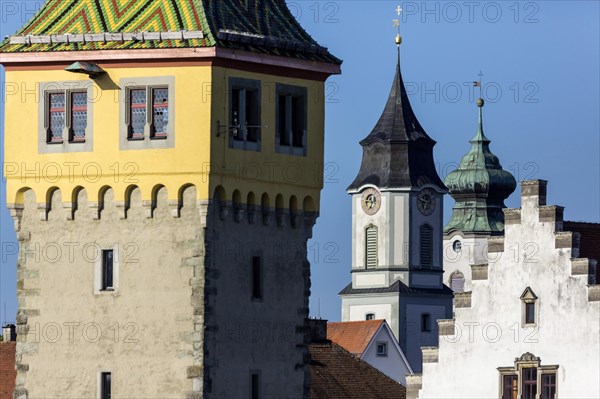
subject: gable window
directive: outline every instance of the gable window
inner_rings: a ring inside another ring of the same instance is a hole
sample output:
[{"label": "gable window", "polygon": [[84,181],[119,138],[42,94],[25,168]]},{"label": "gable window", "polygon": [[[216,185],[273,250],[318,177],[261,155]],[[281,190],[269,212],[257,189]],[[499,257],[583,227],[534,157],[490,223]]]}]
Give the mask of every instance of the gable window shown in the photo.
[{"label": "gable window", "polygon": [[430,225],[426,224],[421,226],[420,227],[420,259],[421,267],[426,268],[431,268],[433,265],[433,229]]},{"label": "gable window", "polygon": [[375,318],[375,314],[373,313],[367,313],[365,317],[365,320],[374,320]]},{"label": "gable window", "polygon": [[307,151],[307,89],[303,87],[293,86],[278,84],[276,88],[276,128],[277,134],[276,148],[277,152],[295,155],[306,155]]},{"label": "gable window", "polygon": [[261,109],[260,105],[261,97],[261,82],[256,80],[237,78],[229,78],[229,96],[230,100],[229,113],[229,144],[231,148],[243,149],[256,151],[260,150],[259,144],[261,135]]},{"label": "gable window", "polygon": [[524,326],[532,326],[537,324],[537,297],[530,287],[527,287],[521,296],[522,306],[522,322]]},{"label": "gable window", "polygon": [[370,225],[365,230],[366,235],[365,252],[365,263],[367,269],[372,269],[377,267],[378,261],[378,230],[376,226]]},{"label": "gable window", "polygon": [[387,349],[387,343],[385,342],[378,342],[377,345],[377,356],[382,357],[387,357],[388,354]]},{"label": "gable window", "polygon": [[121,79],[119,86],[123,88],[119,94],[121,103],[120,122],[120,136],[119,141],[121,150],[168,148],[174,147],[175,85],[175,77],[142,77],[138,78]]},{"label": "gable window", "polygon": [[554,365],[550,366],[542,365],[539,358],[530,353],[525,353],[520,357],[515,359],[515,363],[514,367],[502,367],[498,368],[501,377],[500,394],[500,399],[556,399],[557,385],[557,374],[558,366]]},{"label": "gable window", "polygon": [[455,292],[460,293],[464,291],[464,287],[465,281],[464,275],[459,271],[456,271],[451,275],[450,280],[450,288]]},{"label": "gable window", "polygon": [[113,250],[102,250],[102,285],[101,289],[104,291],[109,291],[114,289],[113,282],[114,284],[114,273]]},{"label": "gable window", "polygon": [[426,313],[421,315],[421,331],[424,332],[430,332],[431,330],[431,315]]},{"label": "gable window", "polygon": [[261,262],[261,258],[257,256],[252,258],[252,299],[262,299],[262,277]]},{"label": "gable window", "polygon": [[100,398],[103,399],[111,399],[112,394],[111,383],[111,373],[106,372],[102,372],[100,376]]}]

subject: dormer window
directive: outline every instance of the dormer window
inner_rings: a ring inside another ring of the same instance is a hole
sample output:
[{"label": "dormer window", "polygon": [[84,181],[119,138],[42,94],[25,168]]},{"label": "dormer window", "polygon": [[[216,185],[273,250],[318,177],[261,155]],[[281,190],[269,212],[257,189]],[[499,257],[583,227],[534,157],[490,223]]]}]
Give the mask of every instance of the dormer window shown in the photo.
[{"label": "dormer window", "polygon": [[537,302],[538,298],[529,286],[528,286],[521,296],[522,306],[522,322],[523,326],[535,326],[537,323]]}]

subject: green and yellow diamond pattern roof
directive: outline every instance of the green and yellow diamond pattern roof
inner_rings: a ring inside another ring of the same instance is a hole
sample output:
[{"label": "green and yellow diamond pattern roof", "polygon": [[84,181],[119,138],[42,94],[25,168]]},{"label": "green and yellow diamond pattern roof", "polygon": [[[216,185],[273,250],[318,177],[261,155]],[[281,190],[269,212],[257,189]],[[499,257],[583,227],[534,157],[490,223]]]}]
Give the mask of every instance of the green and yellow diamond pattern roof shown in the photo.
[{"label": "green and yellow diamond pattern roof", "polygon": [[189,39],[80,41],[67,42],[54,40],[40,43],[33,40],[27,43],[11,43],[10,38],[0,44],[0,53],[18,53],[72,51],[151,49],[199,47],[222,47],[331,63],[342,64],[339,60],[322,47],[299,25],[283,0],[47,0],[33,18],[13,36],[22,37],[46,37],[56,35],[82,35],[115,33],[198,32],[202,32],[202,36]]}]

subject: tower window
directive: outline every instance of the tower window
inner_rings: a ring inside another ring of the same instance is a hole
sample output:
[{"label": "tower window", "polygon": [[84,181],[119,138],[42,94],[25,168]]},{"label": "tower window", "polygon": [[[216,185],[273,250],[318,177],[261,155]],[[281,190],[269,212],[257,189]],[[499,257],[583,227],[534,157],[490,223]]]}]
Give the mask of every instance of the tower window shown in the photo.
[{"label": "tower window", "polygon": [[114,273],[113,250],[102,250],[102,284],[101,289],[105,291],[113,290]]},{"label": "tower window", "polygon": [[366,267],[367,269],[376,268],[378,263],[378,230],[376,226],[370,225],[372,226],[367,227],[365,232],[366,232],[365,258]]},{"label": "tower window", "polygon": [[374,320],[375,318],[375,314],[373,313],[367,313],[365,317],[365,320]]},{"label": "tower window", "polygon": [[431,315],[426,313],[421,315],[421,331],[424,332],[430,332],[431,330]]},{"label": "tower window", "polygon": [[144,140],[146,129],[150,132],[150,139],[166,139],[168,136],[170,123],[169,118],[171,106],[169,100],[169,90],[168,86],[142,86],[127,89],[127,117],[126,121],[127,127],[127,138],[130,140]]},{"label": "tower window", "polygon": [[426,224],[420,227],[420,259],[421,267],[426,268],[431,268],[433,265],[433,229],[430,225]]},{"label": "tower window", "polygon": [[49,92],[46,96],[46,109],[47,121],[46,125],[47,139],[47,143],[63,143],[63,130],[67,129],[69,136],[69,142],[84,142],[88,123],[88,98],[86,90],[80,91],[65,90],[61,91]]},{"label": "tower window", "polygon": [[387,343],[385,342],[378,342],[377,345],[377,356],[382,357],[387,357],[388,354],[387,349]]},{"label": "tower window", "polygon": [[230,142],[230,147],[235,148],[253,150],[260,150],[257,144],[260,140],[261,122],[260,91],[261,81],[238,78],[230,78],[230,88],[229,92],[230,100],[229,124]]},{"label": "tower window", "polygon": [[48,142],[53,143],[64,141],[62,136],[65,125],[66,105],[65,93],[52,93],[48,95],[49,103],[49,118],[50,120],[48,136]]},{"label": "tower window", "polygon": [[276,143],[277,151],[283,153],[290,153],[294,155],[306,155],[307,137],[307,92],[306,88],[284,85],[277,85],[276,121],[277,141]]},{"label": "tower window", "polygon": [[103,399],[111,399],[111,373],[106,372],[102,372],[100,378],[100,398]]},{"label": "tower window", "polygon": [[453,272],[450,278],[450,287],[454,292],[458,292],[459,293],[464,291],[464,287],[465,281],[464,275],[459,271]]},{"label": "tower window", "polygon": [[262,277],[261,262],[261,258],[257,256],[252,258],[252,299],[262,299]]},{"label": "tower window", "polygon": [[257,373],[252,373],[251,376],[251,399],[260,399],[260,383],[259,374]]}]

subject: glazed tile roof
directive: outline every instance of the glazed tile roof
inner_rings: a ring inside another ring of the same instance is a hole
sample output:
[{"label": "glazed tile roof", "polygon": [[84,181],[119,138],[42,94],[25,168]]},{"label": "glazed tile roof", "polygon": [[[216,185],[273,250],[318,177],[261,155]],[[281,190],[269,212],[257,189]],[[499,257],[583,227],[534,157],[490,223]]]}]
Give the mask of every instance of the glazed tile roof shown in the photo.
[{"label": "glazed tile roof", "polygon": [[333,56],[304,31],[287,7],[284,0],[47,0],[34,17],[13,36],[83,35],[87,34],[198,31],[205,37],[183,40],[165,40],[85,41],[65,43],[46,43],[12,44],[8,38],[0,46],[0,52],[11,53],[81,50],[105,50],[204,47],[223,47],[332,63],[341,64],[340,60]]},{"label": "glazed tile roof", "polygon": [[406,399],[406,391],[404,387],[367,363],[359,359],[335,343],[328,342],[324,343],[313,343],[308,345],[311,358],[310,366],[311,376],[310,399]]},{"label": "glazed tile roof", "polygon": [[368,320],[363,321],[339,322],[327,323],[327,338],[333,342],[341,346],[351,353],[357,356],[362,355],[377,332],[385,322],[384,320]]}]

